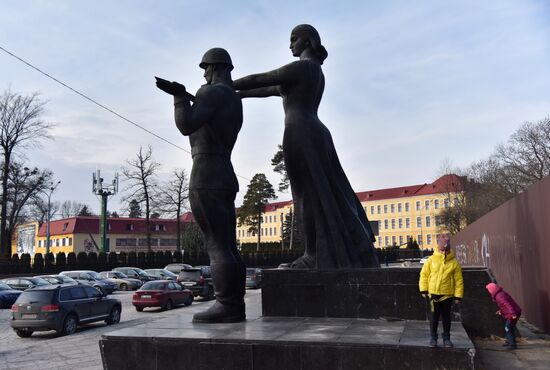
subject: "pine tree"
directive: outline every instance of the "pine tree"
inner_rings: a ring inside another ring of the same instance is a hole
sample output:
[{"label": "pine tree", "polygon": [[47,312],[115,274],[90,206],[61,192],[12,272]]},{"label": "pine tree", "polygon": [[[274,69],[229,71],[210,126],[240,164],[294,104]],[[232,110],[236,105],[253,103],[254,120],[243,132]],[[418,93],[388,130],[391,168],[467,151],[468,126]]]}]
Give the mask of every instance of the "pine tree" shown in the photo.
[{"label": "pine tree", "polygon": [[248,186],[247,194],[245,194],[243,203],[239,211],[238,220],[239,218],[239,226],[246,225],[249,232],[256,233],[258,237],[257,242],[257,251],[260,248],[262,215],[264,212],[265,207],[271,199],[276,199],[275,191],[265,175],[260,173],[255,175]]}]

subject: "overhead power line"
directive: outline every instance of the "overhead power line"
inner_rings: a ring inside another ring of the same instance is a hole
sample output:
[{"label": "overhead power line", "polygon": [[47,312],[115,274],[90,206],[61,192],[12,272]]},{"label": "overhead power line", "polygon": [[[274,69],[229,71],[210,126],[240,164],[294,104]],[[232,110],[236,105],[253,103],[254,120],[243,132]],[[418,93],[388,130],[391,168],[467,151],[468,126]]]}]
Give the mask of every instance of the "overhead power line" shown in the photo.
[{"label": "overhead power line", "polygon": [[[37,67],[11,52],[4,48],[5,47],[0,46],[0,50],[4,51],[4,52],[40,73],[66,88],[77,94],[90,102],[111,113],[125,121],[142,130],[162,141],[191,155],[190,151],[180,146],[157,134],[135,122],[127,118],[90,97],[74,88],[63,82]],[[237,174],[237,176],[248,181],[251,181],[247,178]]]}]

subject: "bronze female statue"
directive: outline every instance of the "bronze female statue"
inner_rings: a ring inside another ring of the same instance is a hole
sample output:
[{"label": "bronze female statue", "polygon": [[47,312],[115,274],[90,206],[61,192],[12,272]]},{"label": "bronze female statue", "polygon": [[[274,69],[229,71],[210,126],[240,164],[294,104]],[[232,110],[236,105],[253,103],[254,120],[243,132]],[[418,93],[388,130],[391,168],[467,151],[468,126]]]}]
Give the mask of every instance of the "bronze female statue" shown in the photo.
[{"label": "bronze female statue", "polygon": [[379,263],[373,244],[375,239],[365,213],[340,164],[329,130],[318,118],[317,113],[324,89],[324,77],[321,67],[328,54],[322,45],[319,34],[314,27],[305,24],[296,26],[291,33],[290,46],[293,55],[300,59],[269,72],[250,75],[234,81],[234,87],[243,98],[254,97],[282,96],[285,115],[285,127],[283,139],[283,151],[286,168],[290,182],[296,215],[302,234],[305,250],[304,255],[292,263],[292,268],[313,268],[324,269],[366,267],[378,267]]}]

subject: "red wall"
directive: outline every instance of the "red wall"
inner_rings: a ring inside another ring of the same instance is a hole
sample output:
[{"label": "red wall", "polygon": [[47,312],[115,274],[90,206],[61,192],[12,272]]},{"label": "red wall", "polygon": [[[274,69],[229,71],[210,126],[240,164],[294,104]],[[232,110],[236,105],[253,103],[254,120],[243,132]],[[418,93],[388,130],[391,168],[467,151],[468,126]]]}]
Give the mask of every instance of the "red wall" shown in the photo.
[{"label": "red wall", "polygon": [[498,283],[513,296],[523,309],[523,318],[550,334],[550,175],[542,180],[534,184],[522,193],[481,218],[453,237],[452,244],[459,262],[464,266],[485,266],[491,269]]}]

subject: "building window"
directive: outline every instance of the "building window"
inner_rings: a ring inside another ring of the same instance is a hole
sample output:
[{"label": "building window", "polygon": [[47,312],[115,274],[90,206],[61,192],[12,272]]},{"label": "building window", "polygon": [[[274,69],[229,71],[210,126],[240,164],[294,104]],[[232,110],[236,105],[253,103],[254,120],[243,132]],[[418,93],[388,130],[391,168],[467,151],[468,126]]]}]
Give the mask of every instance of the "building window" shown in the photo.
[{"label": "building window", "polygon": [[400,218],[399,220],[398,218],[398,226],[400,230],[403,226],[403,222],[401,221],[404,221]]},{"label": "building window", "polygon": [[110,232],[111,229],[111,225],[112,224],[108,223],[107,228]]},{"label": "building window", "polygon": [[426,216],[426,227],[431,227],[431,218],[430,216]]},{"label": "building window", "polygon": [[372,206],[370,208],[370,213],[373,214],[374,214],[374,208],[376,207]]},{"label": "building window", "polygon": [[384,220],[384,228],[387,229],[388,229],[388,220],[386,220],[388,219]]},{"label": "building window", "polygon": [[382,230],[382,221],[380,221],[382,220],[378,221],[378,224],[379,230]]},{"label": "building window", "polygon": [[434,201],[434,207],[435,209],[439,209],[439,201],[440,200],[436,199]]},{"label": "building window", "polygon": [[441,223],[441,216],[435,216],[435,226],[439,226]]},{"label": "building window", "polygon": [[394,213],[395,211],[395,206],[396,205],[392,204],[390,206],[391,213]]},{"label": "building window", "polygon": [[131,231],[134,230],[134,228],[133,224],[126,224],[126,230],[127,230]]},{"label": "building window", "polygon": [[444,208],[449,208],[449,200],[450,199],[446,198],[444,200]]},{"label": "building window", "polygon": [[402,245],[403,243],[403,236],[399,236],[399,244]]},{"label": "building window", "polygon": [[65,222],[63,226],[63,231],[66,231],[68,227],[68,222]]},{"label": "building window", "polygon": [[382,245],[382,240],[380,236],[378,239],[378,246],[381,247]]},{"label": "building window", "polygon": [[430,200],[426,200],[425,203],[425,210],[429,210],[430,208]]},{"label": "building window", "polygon": [[406,218],[405,221],[405,226],[406,228],[410,228],[410,218]]},{"label": "building window", "polygon": [[385,238],[385,245],[388,246],[389,244],[389,238],[387,235]]},{"label": "building window", "polygon": [[416,201],[416,209],[418,212],[421,208],[421,203],[420,201]]},{"label": "building window", "polygon": [[398,203],[397,207],[397,211],[400,212],[402,212],[402,203]]},{"label": "building window", "polygon": [[431,245],[432,241],[432,236],[433,235],[429,234],[427,236],[427,244],[430,245]]},{"label": "building window", "polygon": [[382,206],[384,207],[384,212],[385,214],[388,213],[388,206],[386,205]]},{"label": "building window", "polygon": [[381,212],[381,207],[379,204],[377,207],[377,214],[380,214]]},{"label": "building window", "polygon": [[68,238],[68,245],[71,246],[72,244],[72,238]]},{"label": "building window", "polygon": [[410,209],[408,201],[406,204],[405,202],[405,212],[409,212]]},{"label": "building window", "polygon": [[392,236],[392,245],[396,245],[396,236]]},{"label": "building window", "polygon": [[62,246],[66,246],[66,238],[62,238]]},{"label": "building window", "polygon": [[395,219],[392,219],[391,222],[391,228],[394,229],[395,229]]},{"label": "building window", "polygon": [[420,245],[422,245],[422,235],[420,234],[417,235],[417,240]]},{"label": "building window", "polygon": [[417,227],[422,227],[422,221],[421,217],[417,217]]}]

